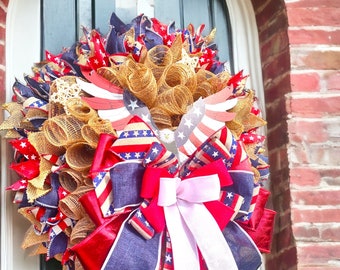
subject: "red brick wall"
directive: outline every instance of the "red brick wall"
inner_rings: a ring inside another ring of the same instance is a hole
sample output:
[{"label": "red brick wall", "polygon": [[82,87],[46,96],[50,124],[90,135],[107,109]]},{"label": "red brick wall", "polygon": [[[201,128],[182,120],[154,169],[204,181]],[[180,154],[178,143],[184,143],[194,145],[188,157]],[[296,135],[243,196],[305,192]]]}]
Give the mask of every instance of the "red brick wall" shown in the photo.
[{"label": "red brick wall", "polygon": [[304,0],[294,1],[252,0],[259,32],[268,125],[269,154],[271,166],[271,186],[274,207],[278,212],[271,255],[268,256],[267,268],[274,269],[340,269],[340,114],[340,15],[340,2],[336,0]]},{"label": "red brick wall", "polygon": [[293,230],[298,252],[299,269],[340,269],[340,126],[340,19],[340,2],[336,0],[326,0],[322,1],[310,0],[302,0],[286,4],[289,24],[288,34],[290,42],[291,66],[291,86],[292,92],[287,98],[287,110],[291,116],[288,121],[291,201]]}]

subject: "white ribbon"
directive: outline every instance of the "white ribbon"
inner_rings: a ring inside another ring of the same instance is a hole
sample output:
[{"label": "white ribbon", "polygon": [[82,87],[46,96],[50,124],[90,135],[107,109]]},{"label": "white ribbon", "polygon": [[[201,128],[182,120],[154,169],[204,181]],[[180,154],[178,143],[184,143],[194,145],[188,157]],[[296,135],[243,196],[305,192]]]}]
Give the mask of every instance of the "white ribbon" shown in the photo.
[{"label": "white ribbon", "polygon": [[224,269],[231,270],[237,270],[238,268],[231,251],[219,227],[214,218],[202,202],[218,200],[220,195],[220,182],[217,174],[199,177],[189,178],[183,181],[179,178],[160,178],[160,187],[159,192],[158,205],[164,207],[165,218],[167,227],[171,240],[173,256],[174,269],[179,270],[196,270],[200,268],[197,246],[199,248],[209,270],[220,270]]}]

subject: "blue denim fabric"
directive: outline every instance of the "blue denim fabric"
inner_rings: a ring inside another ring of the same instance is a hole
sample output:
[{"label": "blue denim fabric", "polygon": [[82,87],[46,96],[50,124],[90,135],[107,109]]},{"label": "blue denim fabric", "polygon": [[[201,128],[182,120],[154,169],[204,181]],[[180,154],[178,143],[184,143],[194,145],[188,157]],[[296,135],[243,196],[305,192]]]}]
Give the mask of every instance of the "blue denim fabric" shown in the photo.
[{"label": "blue denim fabric", "polygon": [[233,255],[239,270],[255,270],[259,268],[262,263],[261,259],[261,255],[258,249],[247,233],[238,225],[234,221],[230,221],[223,231],[223,234],[228,243]]},{"label": "blue denim fabric", "polygon": [[128,222],[125,222],[120,230],[119,236],[117,238],[114,245],[111,249],[109,253],[109,258],[104,264],[102,268],[104,270],[152,270],[156,269],[157,263],[159,259],[160,244],[161,234],[156,234],[152,239],[148,240],[144,239]]},{"label": "blue denim fabric", "polygon": [[116,164],[110,171],[110,175],[113,186],[113,192],[114,208],[117,210],[125,207],[129,205],[138,205],[143,201],[140,195],[142,180],[145,169],[141,163],[136,161],[124,161]]},{"label": "blue denim fabric", "polygon": [[230,191],[236,193],[240,195],[244,198],[244,202],[239,210],[243,211],[248,212],[250,207],[252,198],[253,196],[254,182],[254,178],[253,174],[239,171],[234,171],[230,170],[229,172],[234,182],[232,186],[228,186],[225,190]]}]

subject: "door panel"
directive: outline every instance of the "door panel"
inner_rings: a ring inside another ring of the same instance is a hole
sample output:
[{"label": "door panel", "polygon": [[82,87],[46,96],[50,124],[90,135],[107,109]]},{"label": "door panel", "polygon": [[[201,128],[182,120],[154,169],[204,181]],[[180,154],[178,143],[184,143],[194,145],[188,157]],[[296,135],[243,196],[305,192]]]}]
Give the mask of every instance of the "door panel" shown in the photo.
[{"label": "door panel", "polygon": [[[65,0],[56,1],[52,0],[42,0],[43,4],[42,11],[42,59],[46,49],[55,54],[59,53],[63,47],[71,46],[82,35],[81,26],[98,29],[101,33],[106,34],[109,30],[109,19],[112,12],[116,12],[123,22],[127,23],[141,12],[143,12],[143,4],[145,9],[154,13],[147,16],[153,16],[164,23],[176,22],[176,28],[186,28],[191,22],[196,30],[200,24],[205,23],[204,35],[208,34],[212,28],[217,27],[216,37],[215,40],[219,46],[219,54],[221,61],[229,61],[232,65],[231,40],[231,35],[228,11],[225,1],[221,0],[216,1],[212,0],[175,0],[171,1],[157,0],[152,1],[142,0],[127,1],[125,0],[105,0],[97,1],[77,0],[73,1]],[[57,14],[62,14],[62,16],[54,16]]]}]

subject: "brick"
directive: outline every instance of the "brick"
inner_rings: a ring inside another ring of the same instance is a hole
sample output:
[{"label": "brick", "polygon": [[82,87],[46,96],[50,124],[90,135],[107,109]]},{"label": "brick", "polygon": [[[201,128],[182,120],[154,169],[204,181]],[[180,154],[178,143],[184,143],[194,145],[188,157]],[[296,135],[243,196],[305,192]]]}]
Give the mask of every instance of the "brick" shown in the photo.
[{"label": "brick", "polygon": [[[0,89],[5,89],[5,71],[1,69],[0,70]],[[0,91],[0,103],[3,103],[6,99],[6,91]]]},{"label": "brick", "polygon": [[268,40],[261,44],[261,48],[262,56],[265,59],[275,56],[279,54],[283,51],[286,50],[289,45],[287,32],[283,30],[279,31],[274,35],[269,38]]},{"label": "brick", "polygon": [[321,233],[321,239],[325,241],[334,242],[340,242],[340,225],[338,224],[326,224],[323,226],[325,227],[320,229]]},{"label": "brick", "polygon": [[280,232],[277,236],[277,240],[278,244],[277,246],[278,250],[283,250],[288,247],[292,246],[294,243],[293,235],[292,232],[292,228],[290,227],[286,227],[284,230],[280,231]]},{"label": "brick", "polygon": [[282,227],[290,226],[291,228],[291,215],[290,211],[287,211],[283,213],[280,213],[279,225],[282,229]]},{"label": "brick", "polygon": [[304,7],[304,8],[308,7],[312,8],[317,7],[339,8],[340,8],[340,2],[337,0],[321,0],[323,1],[317,0],[298,0],[300,1],[295,1],[287,2],[286,0],[286,6],[290,8],[299,8]]},{"label": "brick", "polygon": [[5,46],[0,44],[0,63],[1,65],[5,65]]},{"label": "brick", "polygon": [[324,169],[320,170],[320,174],[322,178],[325,177],[330,177],[335,178],[340,177],[340,170],[335,168],[326,168],[328,169]]},{"label": "brick", "polygon": [[312,73],[306,73],[292,74],[290,75],[291,83],[291,90],[294,92],[312,92],[319,91],[320,89],[320,76],[319,74],[315,72],[310,72]]},{"label": "brick", "polygon": [[309,162],[311,165],[320,166],[337,166],[337,168],[340,164],[340,157],[339,153],[340,149],[340,145],[324,144],[318,144],[316,145],[311,145],[308,150],[307,149],[308,153]]},{"label": "brick", "polygon": [[260,13],[268,4],[271,1],[269,0],[251,0],[255,13],[256,14]]},{"label": "brick", "polygon": [[[311,121],[297,120],[292,119],[288,121],[288,126],[289,140],[291,144],[299,143],[304,142],[310,143],[321,142],[325,142],[329,139],[328,134],[324,121],[320,120]],[[317,130],[319,132],[314,132]]]},{"label": "brick", "polygon": [[0,41],[5,41],[5,37],[6,33],[4,32],[6,32],[4,27],[0,26]]},{"label": "brick", "polygon": [[319,170],[320,172],[321,179],[324,184],[329,186],[332,187],[337,187],[339,186],[340,178],[340,169],[335,167],[336,168],[330,168]]},{"label": "brick", "polygon": [[291,67],[290,58],[288,48],[286,49],[288,50],[283,51],[278,55],[273,58],[267,59],[264,60],[263,67],[263,79],[265,82],[286,73],[286,72],[290,71]]},{"label": "brick", "polygon": [[314,69],[320,69],[339,70],[340,68],[340,51],[314,51],[307,55],[304,61],[306,65],[306,67]]},{"label": "brick", "polygon": [[336,117],[322,119],[324,123],[325,128],[328,134],[329,140],[329,141],[333,143],[338,144],[340,143],[340,116],[338,116]]},{"label": "brick", "polygon": [[302,223],[300,224],[293,224],[293,228],[294,238],[299,241],[302,242],[340,242],[340,224],[326,223],[319,224],[321,223],[311,224]]},{"label": "brick", "polygon": [[302,144],[297,144],[293,146],[289,147],[289,158],[291,165],[298,165],[323,166],[340,166],[340,157],[338,154],[340,150],[340,146],[336,145],[334,146],[330,144],[313,144],[309,145],[306,143],[300,143]]},{"label": "brick", "polygon": [[[273,128],[271,128],[272,123],[280,123],[278,122],[270,122],[274,119],[272,118],[277,118],[280,116],[273,116],[275,117],[270,117],[268,120],[270,130],[267,134],[267,139],[268,147],[271,149],[284,145],[288,142],[288,138],[287,133],[286,123],[282,123],[282,125],[277,125]],[[281,122],[284,119],[280,119]]]},{"label": "brick", "polygon": [[291,192],[292,202],[296,204],[303,205],[317,205],[321,206],[321,205],[325,206],[329,205],[340,205],[340,195],[339,197],[340,190],[336,190],[332,189],[334,190],[292,190]]},{"label": "brick", "polygon": [[275,257],[270,255],[266,257],[266,265],[266,269],[285,270],[291,270],[296,269],[297,261],[297,252],[296,247],[292,246],[287,248],[283,250],[285,251],[278,251],[278,254],[275,254]]},{"label": "brick", "polygon": [[0,6],[0,24],[1,24],[5,25],[6,21],[6,11],[2,8]]},{"label": "brick", "polygon": [[295,166],[300,165],[306,165],[310,164],[309,157],[309,155],[305,148],[300,144],[300,145],[291,146],[288,151],[289,153],[289,158],[290,164]]},{"label": "brick", "polygon": [[331,262],[329,263],[327,263],[315,265],[316,264],[310,265],[299,265],[299,270],[339,270],[339,266],[337,265],[340,263],[337,263],[332,266],[330,266],[330,263],[333,263]]},{"label": "brick", "polygon": [[312,117],[333,116],[340,115],[340,95],[338,96],[328,97],[323,96],[308,98],[292,98],[287,101],[287,111],[294,116],[309,118]]},{"label": "brick", "polygon": [[290,209],[291,205],[291,197],[289,188],[286,189],[280,192],[282,193],[278,194],[276,193],[278,193],[275,189],[279,188],[277,187],[274,188],[272,193],[273,195],[273,196],[272,200],[275,211],[282,213]]},{"label": "brick", "polygon": [[320,7],[319,8],[317,4],[315,7],[302,8],[298,7],[292,8],[287,6],[288,21],[290,26],[340,26],[339,10],[331,7]]},{"label": "brick", "polygon": [[320,235],[319,228],[310,224],[311,225],[304,225],[306,224],[300,225],[296,225],[296,224],[292,226],[294,228],[292,228],[295,240],[302,241],[304,240],[309,242],[311,241],[315,241],[319,239],[320,239]]},{"label": "brick", "polygon": [[[289,191],[289,179],[288,177],[289,173],[288,168],[283,168],[283,169],[275,171],[276,172],[272,174],[271,183],[270,182],[271,188],[272,202],[274,206],[275,210],[279,210],[279,208],[282,208],[280,204],[281,203],[280,201],[283,196],[284,197],[286,198],[288,197],[286,192]],[[290,202],[290,198],[289,197],[288,202]],[[282,197],[280,198],[276,198],[278,197]]]},{"label": "brick", "polygon": [[309,51],[300,47],[299,48],[293,47],[295,48],[291,48],[291,64],[293,69],[303,70],[305,69],[328,70],[340,70],[340,51]]},{"label": "brick", "polygon": [[290,183],[297,186],[307,187],[308,186],[319,186],[320,184],[321,177],[320,172],[317,168],[299,167],[294,167],[290,169]]},{"label": "brick", "polygon": [[289,42],[291,44],[299,45],[304,44],[312,44],[316,45],[318,44],[339,45],[340,43],[340,30],[314,30],[316,29],[310,30],[305,29],[301,28],[303,29],[290,29],[288,30]]},{"label": "brick", "polygon": [[287,73],[286,73],[274,78],[272,78],[266,82],[265,83],[264,87],[265,91],[265,100],[267,105],[269,105],[280,99],[286,94],[290,92],[291,92],[291,86],[290,75],[288,71]]},{"label": "brick", "polygon": [[283,1],[279,1],[273,2],[274,1],[269,1],[262,9],[257,15],[257,22],[260,27],[263,26],[268,26],[269,22],[276,25],[277,29],[284,25],[288,25],[284,21],[281,25],[280,20],[277,20],[277,15],[284,10],[284,3]]},{"label": "brick", "polygon": [[316,207],[314,208],[316,209],[302,209],[297,206],[293,208],[292,209],[292,221],[293,223],[306,222],[311,223],[316,222],[321,223],[340,222],[340,209],[320,209]]},{"label": "brick", "polygon": [[327,82],[327,90],[340,90],[340,71],[336,71],[326,74],[325,78]]},{"label": "brick", "polygon": [[266,120],[268,124],[268,129],[270,129],[277,126],[277,125],[281,124],[283,125],[281,131],[283,136],[284,136],[287,128],[284,123],[285,122],[287,118],[286,101],[284,96],[282,96],[282,97],[269,104],[267,104],[266,111]]},{"label": "brick", "polygon": [[[306,265],[320,265],[324,264],[325,265],[332,266],[332,264],[331,260],[338,260],[340,257],[340,243],[310,243],[309,245],[305,245],[297,246],[297,250],[299,258],[303,258],[301,262],[299,263]],[[328,269],[326,267],[322,269]],[[335,266],[334,263],[333,266]]]},{"label": "brick", "polygon": [[270,171],[271,172],[273,176],[274,175],[278,174],[278,172],[280,172],[283,170],[288,168],[288,157],[287,150],[285,146],[280,146],[282,147],[277,147],[269,152],[268,157],[269,155]]},{"label": "brick", "polygon": [[[283,10],[276,14],[275,18],[270,21],[264,16],[263,18],[258,15],[256,17],[257,23],[259,30],[259,37],[260,41],[265,41],[267,40],[278,32],[286,30],[288,27],[288,22],[286,13]],[[261,58],[264,60],[266,59]]]}]

